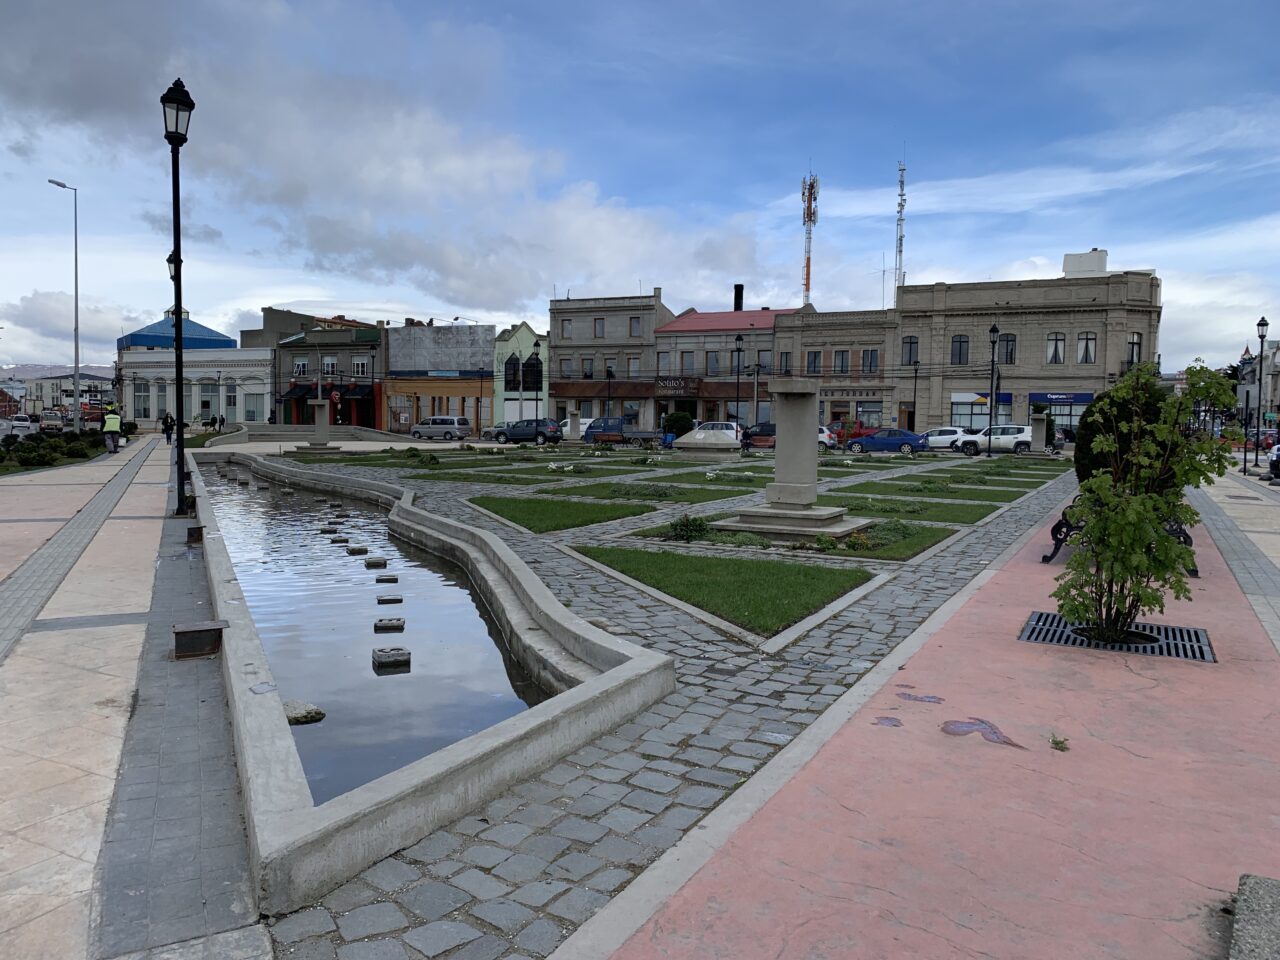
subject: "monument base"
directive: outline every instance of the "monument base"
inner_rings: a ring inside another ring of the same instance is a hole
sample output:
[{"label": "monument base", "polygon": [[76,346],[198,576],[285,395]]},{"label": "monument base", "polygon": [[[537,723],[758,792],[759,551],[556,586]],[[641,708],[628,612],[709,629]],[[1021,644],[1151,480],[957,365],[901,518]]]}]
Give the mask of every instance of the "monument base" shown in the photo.
[{"label": "monument base", "polygon": [[867,518],[850,518],[846,516],[846,509],[841,507],[820,506],[798,509],[775,506],[747,508],[740,510],[737,517],[711,522],[712,529],[728,532],[746,532],[765,537],[776,542],[801,541],[812,541],[820,535],[842,540],[854,531],[875,522]]},{"label": "monument base", "polygon": [[676,439],[673,446],[682,459],[710,462],[720,462],[740,459],[741,449],[739,442],[732,437],[720,431],[707,431],[695,430]]},{"label": "monument base", "polygon": [[312,441],[305,444],[301,444],[295,447],[295,452],[303,453],[310,455],[342,454],[344,452],[341,446],[336,445],[326,442],[316,442]]}]

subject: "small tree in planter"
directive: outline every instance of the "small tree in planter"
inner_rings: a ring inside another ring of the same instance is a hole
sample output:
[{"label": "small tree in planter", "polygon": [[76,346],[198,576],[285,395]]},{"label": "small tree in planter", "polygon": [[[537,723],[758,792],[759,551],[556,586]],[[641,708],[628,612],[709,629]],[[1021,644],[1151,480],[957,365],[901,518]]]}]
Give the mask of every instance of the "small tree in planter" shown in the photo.
[{"label": "small tree in planter", "polygon": [[1185,487],[1201,485],[1225,474],[1231,463],[1230,445],[1194,427],[1191,416],[1197,402],[1229,406],[1234,397],[1228,380],[1198,362],[1187,369],[1187,391],[1180,396],[1166,395],[1153,365],[1133,367],[1115,386],[1094,400],[1081,418],[1076,455],[1081,494],[1067,516],[1084,527],[1068,541],[1076,545],[1054,592],[1060,614],[1094,639],[1106,643],[1135,642],[1128,631],[1140,615],[1164,610],[1166,593],[1178,599],[1190,599],[1186,574],[1194,559],[1191,549],[1179,542],[1169,529],[1194,525],[1200,516],[1185,500]]}]

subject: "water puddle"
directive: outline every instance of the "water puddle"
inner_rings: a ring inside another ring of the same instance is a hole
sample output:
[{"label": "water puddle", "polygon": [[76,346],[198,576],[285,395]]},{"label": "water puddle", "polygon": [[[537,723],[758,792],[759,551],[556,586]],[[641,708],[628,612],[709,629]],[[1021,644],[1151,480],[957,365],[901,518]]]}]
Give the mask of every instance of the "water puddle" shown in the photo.
[{"label": "water puddle", "polygon": [[[547,698],[507,652],[499,631],[460,567],[389,536],[384,513],[352,499],[330,508],[338,499],[301,490],[284,497],[278,484],[256,490],[219,477],[211,466],[201,470],[223,538],[269,660],[281,699],[300,699],[317,705],[327,714],[320,723],[291,727],[314,802],[319,804],[506,719]],[[373,647],[402,646],[411,652],[410,671],[375,674],[372,664]],[[367,556],[386,558],[386,569],[366,569],[366,555],[348,555],[347,544],[330,543],[335,534],[369,550]],[[392,617],[405,619],[404,633],[374,633],[374,620]],[[400,595],[401,603],[378,604],[378,596]],[[397,583],[375,583],[377,576],[397,575]],[[338,527],[338,534],[320,533],[321,527]]]}]

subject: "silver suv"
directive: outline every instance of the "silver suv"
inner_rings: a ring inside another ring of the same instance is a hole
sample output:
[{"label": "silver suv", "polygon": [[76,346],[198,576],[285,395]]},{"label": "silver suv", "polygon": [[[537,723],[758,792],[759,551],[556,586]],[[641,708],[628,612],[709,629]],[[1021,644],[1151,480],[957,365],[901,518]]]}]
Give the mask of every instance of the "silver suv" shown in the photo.
[{"label": "silver suv", "polygon": [[991,451],[1011,452],[1018,455],[1030,453],[1032,449],[1032,428],[1027,425],[997,424],[994,428],[988,427],[974,435],[967,435],[960,439],[954,441],[954,448],[967,455],[973,456],[986,451],[990,433]]},{"label": "silver suv", "polygon": [[449,441],[465,439],[471,435],[471,427],[468,419],[464,417],[439,416],[427,418],[413,426],[411,430],[411,436],[416,439],[437,439]]}]

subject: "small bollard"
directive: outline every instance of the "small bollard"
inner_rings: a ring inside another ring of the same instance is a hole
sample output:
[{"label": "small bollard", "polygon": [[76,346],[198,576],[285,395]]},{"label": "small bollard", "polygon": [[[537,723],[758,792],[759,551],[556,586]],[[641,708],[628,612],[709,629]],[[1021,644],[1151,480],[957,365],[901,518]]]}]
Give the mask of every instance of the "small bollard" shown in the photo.
[{"label": "small bollard", "polygon": [[370,569],[385,568],[387,565],[387,560],[382,557],[366,557],[365,562],[365,568]]},{"label": "small bollard", "polygon": [[368,546],[354,546],[348,546],[346,551],[349,556],[362,556],[368,553]]},{"label": "small bollard", "polygon": [[393,632],[403,632],[405,627],[405,620],[401,618],[381,618],[374,621],[374,633]]},{"label": "small bollard", "polygon": [[380,584],[391,584],[398,583],[398,575],[392,574],[382,574],[375,577],[375,583]]},{"label": "small bollard", "polygon": [[378,595],[376,599],[377,604],[381,605],[392,604],[399,604],[403,602],[402,596],[398,595]]},{"label": "small bollard", "polygon": [[221,648],[223,630],[229,626],[226,620],[216,620],[173,625],[174,640],[174,658],[180,660],[213,655],[218,653]]}]

